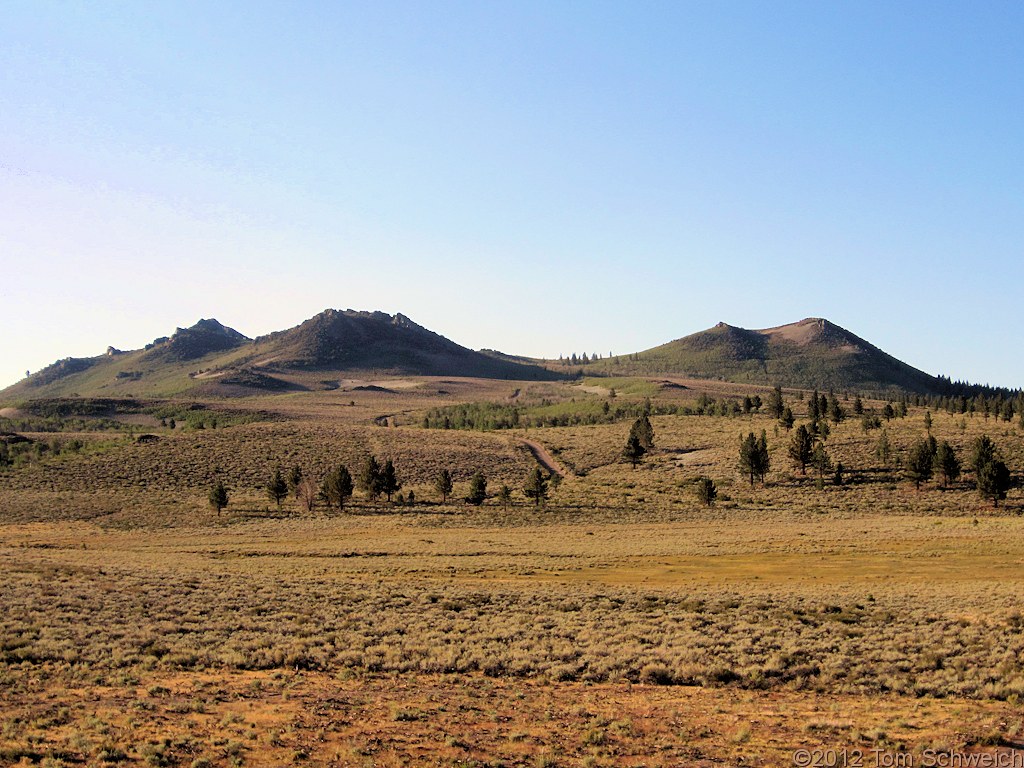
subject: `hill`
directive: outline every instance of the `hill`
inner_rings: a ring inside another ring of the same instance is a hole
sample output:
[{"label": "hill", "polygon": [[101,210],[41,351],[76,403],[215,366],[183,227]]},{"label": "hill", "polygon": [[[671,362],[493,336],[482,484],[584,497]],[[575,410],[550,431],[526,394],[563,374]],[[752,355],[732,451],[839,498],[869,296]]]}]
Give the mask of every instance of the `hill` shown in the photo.
[{"label": "hill", "polygon": [[466,348],[417,324],[402,314],[392,316],[382,312],[341,311],[328,309],[294,328],[257,338],[243,362],[247,365],[271,371],[306,370],[356,371],[398,375],[425,375],[537,380],[557,378],[555,374],[541,367],[492,353],[477,352]]},{"label": "hill", "polygon": [[5,400],[78,396],[87,397],[164,397],[190,393],[208,396],[231,396],[302,389],[319,381],[365,375],[422,375],[530,380],[553,380],[561,377],[548,369],[496,353],[473,351],[418,325],[404,315],[329,309],[290,329],[252,339],[214,319],[203,319],[188,328],[178,328],[172,336],[158,338],[140,350],[122,351],[110,346],[105,354],[87,358],[64,358],[1,392],[0,397]]},{"label": "hill", "polygon": [[905,391],[925,394],[945,392],[945,382],[899,360],[845,329],[822,318],[807,318],[796,323],[760,330],[749,330],[721,323],[711,328],[632,355],[612,358],[592,364],[587,371],[604,371],[615,374],[664,373],[711,379],[808,389],[814,388],[871,392]]},{"label": "hill", "polygon": [[225,326],[215,319],[202,319],[189,328],[178,328],[171,337],[158,339],[146,347],[145,353],[140,359],[146,361],[187,361],[199,359],[215,352],[221,352],[233,349],[251,340],[246,336],[235,330]]}]

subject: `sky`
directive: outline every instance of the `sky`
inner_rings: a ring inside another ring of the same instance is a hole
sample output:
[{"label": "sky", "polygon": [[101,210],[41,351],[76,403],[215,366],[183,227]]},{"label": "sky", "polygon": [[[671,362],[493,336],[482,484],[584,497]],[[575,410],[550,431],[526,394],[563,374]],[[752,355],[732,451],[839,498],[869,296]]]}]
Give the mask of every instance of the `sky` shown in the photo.
[{"label": "sky", "polygon": [[63,357],[101,355],[108,345],[130,350],[211,316],[251,337],[293,326],[328,307],[399,312],[465,346],[538,356],[639,351],[723,322],[748,328],[770,327],[823,316],[926,372],[1001,386],[1024,387],[1024,358],[1012,344],[1020,327],[1024,254],[1024,5],[1018,2],[550,2],[259,2],[0,2],[0,388]]}]

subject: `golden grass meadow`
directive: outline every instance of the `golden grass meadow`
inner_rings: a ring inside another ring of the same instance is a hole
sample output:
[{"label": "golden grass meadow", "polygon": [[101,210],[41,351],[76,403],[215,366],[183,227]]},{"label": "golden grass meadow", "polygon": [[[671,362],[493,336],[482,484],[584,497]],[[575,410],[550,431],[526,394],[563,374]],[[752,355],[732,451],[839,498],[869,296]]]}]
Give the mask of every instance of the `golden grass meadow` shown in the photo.
[{"label": "golden grass meadow", "polygon": [[[537,383],[411,377],[341,389],[200,402],[207,424],[192,418],[172,428],[156,415],[111,416],[101,431],[29,417],[16,406],[5,417],[33,447],[0,472],[0,764],[59,766],[605,766],[778,765],[839,764],[859,754],[863,765],[971,756],[1012,759],[1024,748],[1024,498],[1016,488],[996,508],[975,491],[970,473],[943,489],[935,478],[916,489],[903,470],[913,442],[927,434],[923,405],[869,430],[853,417],[832,425],[823,445],[845,471],[839,486],[800,472],[786,455],[791,433],[765,412],[683,415],[700,392],[726,403],[768,390],[732,384],[652,379]],[[392,460],[403,486],[391,503],[356,493],[343,512],[319,503],[309,512],[289,493],[279,509],[264,489],[277,467],[320,479],[342,462],[356,474],[368,455]],[[1024,437],[1019,421],[932,410],[930,433],[966,457],[973,440],[986,434],[1015,473],[1024,468]],[[487,431],[422,427],[444,409],[479,403],[522,406],[521,426]],[[763,484],[751,485],[736,467],[740,437],[764,430],[772,463]],[[621,455],[635,412],[649,397],[656,445],[635,469]],[[521,489],[537,461],[528,440],[563,474],[538,506]],[[479,506],[465,503],[470,477],[485,475],[489,497]],[[714,479],[719,499],[709,507],[693,491],[698,476]],[[220,479],[231,497],[220,514],[208,506],[209,487]],[[433,483],[441,469],[451,470],[456,488],[444,504]],[[806,422],[805,393],[786,392],[798,424]],[[876,451],[883,429],[892,449],[886,461]],[[571,418],[601,411],[608,420]]]}]

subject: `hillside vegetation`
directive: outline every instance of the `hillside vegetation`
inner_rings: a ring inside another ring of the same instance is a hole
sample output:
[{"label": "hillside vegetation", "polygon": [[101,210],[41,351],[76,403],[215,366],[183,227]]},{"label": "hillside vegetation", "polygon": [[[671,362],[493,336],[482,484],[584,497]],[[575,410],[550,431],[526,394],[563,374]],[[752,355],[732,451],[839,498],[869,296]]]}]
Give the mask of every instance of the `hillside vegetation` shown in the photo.
[{"label": "hillside vegetation", "polygon": [[586,368],[588,372],[604,371],[619,374],[671,374],[765,385],[779,384],[796,388],[880,393],[909,392],[928,394],[946,394],[948,388],[942,380],[907,365],[850,332],[824,319],[810,318],[797,323],[764,330],[749,330],[721,323],[710,329],[631,355],[602,359]]},{"label": "hillside vegetation", "polygon": [[401,314],[327,310],[289,330],[274,333],[253,340],[215,320],[201,320],[190,328],[180,328],[171,336],[157,339],[141,350],[123,351],[110,347],[104,355],[91,358],[65,358],[0,392],[0,401],[15,402],[27,398],[80,397],[169,397],[190,393],[197,396],[236,397],[266,392],[335,389],[344,379],[400,375],[472,377],[524,380],[557,380],[565,374],[494,352],[474,352],[418,325]]}]

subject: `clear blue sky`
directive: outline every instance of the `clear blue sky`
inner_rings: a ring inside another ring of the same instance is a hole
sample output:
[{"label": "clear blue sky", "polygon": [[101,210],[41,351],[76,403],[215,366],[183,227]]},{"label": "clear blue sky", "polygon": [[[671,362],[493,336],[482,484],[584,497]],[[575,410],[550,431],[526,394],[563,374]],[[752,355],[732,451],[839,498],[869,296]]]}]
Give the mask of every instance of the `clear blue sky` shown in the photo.
[{"label": "clear blue sky", "polygon": [[643,349],[724,321],[755,329],[823,315],[928,372],[1008,386],[1024,386],[1024,358],[1018,353],[1024,258],[1024,5],[1018,2],[618,2],[27,2],[0,0],[0,301],[0,386],[61,357],[98,355],[110,344],[127,350],[210,316],[253,336],[294,325],[328,307],[399,311],[464,345],[536,356]]}]

